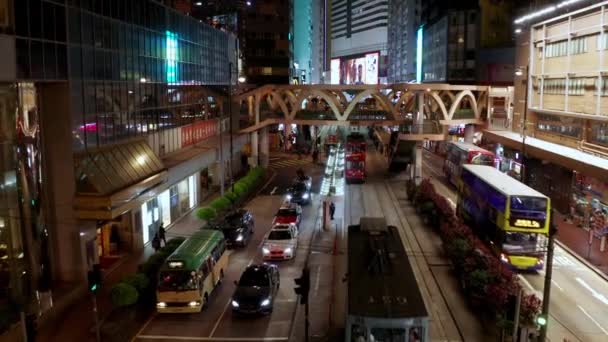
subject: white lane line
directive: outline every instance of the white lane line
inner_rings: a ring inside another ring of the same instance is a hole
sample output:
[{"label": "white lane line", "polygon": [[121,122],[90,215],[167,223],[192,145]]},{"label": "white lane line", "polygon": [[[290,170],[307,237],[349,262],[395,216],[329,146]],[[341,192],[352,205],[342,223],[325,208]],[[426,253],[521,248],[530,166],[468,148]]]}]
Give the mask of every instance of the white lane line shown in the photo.
[{"label": "white lane line", "polygon": [[216,321],[212,330],[209,336],[209,337],[213,337],[213,336],[221,321],[227,309],[231,302],[232,298],[233,297],[230,297],[227,302],[221,314]]},{"label": "white lane line", "polygon": [[594,323],[598,326],[598,328],[604,332],[604,334],[608,335],[608,331],[605,330],[591,315],[589,315],[585,309],[579,305],[577,305],[580,310]]},{"label": "white lane line", "polygon": [[608,305],[608,298],[604,295],[598,292],[582,279],[580,277],[576,277],[575,279],[578,283],[589,291],[591,292],[592,296],[602,302],[603,304]]},{"label": "white lane line", "polygon": [[274,195],[274,194],[278,188],[276,185],[270,193],[270,195]]},{"label": "white lane line", "polygon": [[182,336],[160,335],[142,335],[137,338],[144,339],[150,339],[173,340],[196,341],[242,341],[247,342],[251,341],[254,342],[258,341],[262,342],[267,341],[288,341],[288,337],[262,337],[258,338],[254,337],[218,337],[214,338],[210,337],[192,337]]},{"label": "white lane line", "polygon": [[153,315],[151,315],[151,316],[140,329],[137,333],[131,340],[131,342],[134,342],[140,335],[154,318],[155,318],[156,314],[156,312],[155,311]]},{"label": "white lane line", "polygon": [[552,281],[551,279],[553,285],[554,285],[561,291],[563,291],[563,289],[556,281],[552,279]]}]

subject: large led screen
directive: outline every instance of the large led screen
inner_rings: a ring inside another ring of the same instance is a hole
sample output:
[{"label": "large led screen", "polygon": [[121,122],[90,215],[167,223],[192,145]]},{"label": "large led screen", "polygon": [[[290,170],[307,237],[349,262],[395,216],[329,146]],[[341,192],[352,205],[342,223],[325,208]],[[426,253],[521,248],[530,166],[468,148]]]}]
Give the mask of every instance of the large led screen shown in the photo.
[{"label": "large led screen", "polygon": [[[333,59],[331,62],[332,84],[336,84],[378,84],[379,52],[366,53],[365,55],[353,57],[345,57],[338,59]],[[339,83],[337,80],[339,74]]]}]

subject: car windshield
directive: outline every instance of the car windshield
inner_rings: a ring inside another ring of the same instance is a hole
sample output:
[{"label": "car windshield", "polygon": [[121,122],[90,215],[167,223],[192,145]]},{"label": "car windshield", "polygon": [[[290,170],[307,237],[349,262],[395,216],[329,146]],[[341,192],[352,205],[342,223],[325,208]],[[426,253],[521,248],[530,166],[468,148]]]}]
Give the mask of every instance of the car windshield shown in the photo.
[{"label": "car windshield", "polygon": [[305,191],[307,188],[305,184],[303,183],[296,183],[292,188],[293,191],[302,192],[300,191]]},{"label": "car windshield", "polygon": [[270,240],[288,240],[292,238],[292,236],[289,230],[272,230],[269,235],[268,238]]},{"label": "car windshield", "polygon": [[241,277],[239,281],[239,286],[252,287],[265,287],[269,286],[269,281],[268,274],[266,270],[258,267],[250,267],[245,270]]},{"label": "car windshield", "polygon": [[545,198],[533,197],[515,196],[511,196],[511,210],[522,211],[539,211],[544,212],[547,208],[547,201]]},{"label": "car windshield", "polygon": [[505,237],[503,244],[503,249],[509,254],[521,254],[542,252],[546,249],[547,239],[545,235],[534,233],[506,232]]},{"label": "car windshield", "polygon": [[225,221],[228,226],[234,226],[238,225],[242,222],[243,214],[244,213],[234,213],[236,214],[232,214],[226,217]]},{"label": "car windshield", "polygon": [[277,214],[277,216],[297,216],[297,213],[295,209],[280,209]]},{"label": "car windshield", "polygon": [[197,284],[195,276],[192,275],[190,271],[164,271],[160,272],[158,289],[161,291],[180,291],[193,290],[197,288]]}]

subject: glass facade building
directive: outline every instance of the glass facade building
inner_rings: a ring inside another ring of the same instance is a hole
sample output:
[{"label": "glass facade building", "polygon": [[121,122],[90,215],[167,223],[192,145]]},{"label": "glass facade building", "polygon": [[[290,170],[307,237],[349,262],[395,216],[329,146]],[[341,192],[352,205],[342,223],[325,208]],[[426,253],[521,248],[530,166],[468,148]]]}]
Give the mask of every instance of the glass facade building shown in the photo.
[{"label": "glass facade building", "polygon": [[[142,180],[155,176],[169,188],[160,200],[171,203],[162,215],[166,222],[172,221],[198,202],[197,177],[175,180],[155,154],[168,148],[173,151],[185,146],[193,129],[204,128],[206,137],[217,131],[217,119],[223,106],[221,95],[213,91],[227,85],[230,80],[229,63],[236,61],[237,38],[153,0],[0,0],[0,48],[3,52],[0,74],[0,281],[1,333],[17,316],[15,310],[19,304],[26,304],[26,312],[41,313],[44,309],[45,294],[50,294],[54,284],[82,283],[88,265],[90,237],[82,232],[109,227],[110,245],[120,236],[123,242],[128,241],[126,233],[136,234],[129,215],[116,216],[112,207],[105,222],[92,218],[84,219],[77,211],[77,197],[87,193],[87,185],[99,185],[96,201],[111,199],[137,185],[139,190],[128,202],[158,183],[143,184]],[[117,155],[128,159],[118,164],[108,159]],[[126,172],[112,172],[112,167],[121,164]],[[151,137],[159,141],[158,146],[148,146]],[[152,160],[161,164],[157,168],[149,167]],[[91,172],[106,165],[103,173]],[[139,175],[135,167],[149,172]],[[200,171],[193,166],[190,175]]]}]

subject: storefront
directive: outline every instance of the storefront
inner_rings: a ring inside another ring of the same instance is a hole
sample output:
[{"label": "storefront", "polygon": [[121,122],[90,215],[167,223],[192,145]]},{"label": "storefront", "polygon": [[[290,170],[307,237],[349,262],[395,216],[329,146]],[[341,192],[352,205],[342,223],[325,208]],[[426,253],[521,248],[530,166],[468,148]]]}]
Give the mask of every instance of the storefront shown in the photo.
[{"label": "storefront", "polygon": [[141,207],[142,232],[143,244],[147,243],[153,238],[161,224],[166,227],[175,222],[194,207],[198,203],[197,194],[197,187],[199,174],[197,173],[186,178],[161,193],[156,197],[144,203]]},{"label": "storefront", "polygon": [[521,181],[523,172],[522,159],[521,153],[497,143],[498,144],[491,144],[482,146],[482,147],[494,152],[496,157],[495,162],[495,167],[501,171],[501,172],[506,173],[517,180]]},{"label": "storefront", "polygon": [[573,223],[577,226],[583,228],[590,228],[596,237],[600,238],[608,235],[608,183],[602,182],[594,178],[586,176],[578,172],[574,172],[571,202],[569,213]]}]

